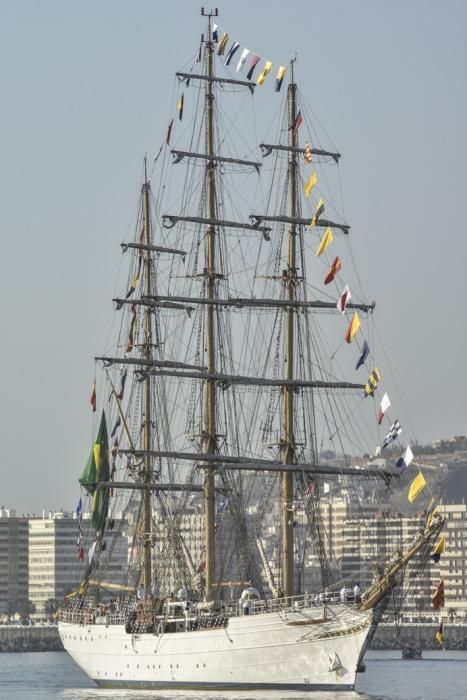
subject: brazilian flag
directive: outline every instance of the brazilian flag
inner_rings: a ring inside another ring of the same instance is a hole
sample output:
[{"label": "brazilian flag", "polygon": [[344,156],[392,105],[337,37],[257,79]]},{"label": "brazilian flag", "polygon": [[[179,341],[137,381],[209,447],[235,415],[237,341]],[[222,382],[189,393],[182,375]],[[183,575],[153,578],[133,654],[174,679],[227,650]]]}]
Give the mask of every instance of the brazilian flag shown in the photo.
[{"label": "brazilian flag", "polygon": [[109,489],[97,489],[97,482],[109,481],[110,473],[109,458],[108,434],[105,414],[103,410],[97,435],[84,469],[79,479],[80,484],[93,496],[92,513],[92,526],[99,531],[103,530],[108,511],[109,499]]}]

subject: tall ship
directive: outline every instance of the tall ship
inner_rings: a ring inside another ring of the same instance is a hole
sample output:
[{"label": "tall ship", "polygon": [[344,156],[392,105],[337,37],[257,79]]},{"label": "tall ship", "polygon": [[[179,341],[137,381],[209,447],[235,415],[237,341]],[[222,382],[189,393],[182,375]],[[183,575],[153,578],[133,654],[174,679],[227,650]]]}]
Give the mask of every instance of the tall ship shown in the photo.
[{"label": "tall ship", "polygon": [[[96,435],[80,479],[82,490],[78,511],[79,580],[59,611],[59,632],[66,650],[91,679],[103,688],[258,689],[353,689],[367,648],[395,587],[400,586],[409,561],[420,562],[436,541],[445,519],[436,511],[414,538],[396,547],[387,560],[374,564],[366,582],[346,579],[333,552],[332,533],[327,531],[320,502],[330,484],[340,483],[358,504],[369,493],[399,488],[401,466],[375,457],[374,445],[398,445],[401,429],[381,391],[385,380],[376,366],[369,333],[374,305],[362,299],[350,249],[350,229],[329,187],[341,155],[322,140],[309,108],[297,85],[295,60],[270,73],[274,65],[243,47],[220,28],[217,10],[201,10],[207,27],[195,56],[176,76],[176,110],[156,159],[145,159],[134,236],[122,245],[129,276],[114,304],[117,321],[106,352],[97,357],[92,401]],[[244,114],[267,96],[268,87],[278,119],[264,138]]]}]

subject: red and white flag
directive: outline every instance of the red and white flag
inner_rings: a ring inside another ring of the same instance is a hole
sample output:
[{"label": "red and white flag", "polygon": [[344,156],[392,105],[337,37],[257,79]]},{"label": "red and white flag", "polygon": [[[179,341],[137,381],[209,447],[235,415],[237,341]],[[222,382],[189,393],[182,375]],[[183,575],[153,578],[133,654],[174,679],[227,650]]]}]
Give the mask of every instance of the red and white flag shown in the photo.
[{"label": "red and white flag", "polygon": [[386,412],[391,405],[391,403],[387,394],[385,393],[381,401],[379,411],[377,416],[377,420],[378,424],[381,424],[383,418]]},{"label": "red and white flag", "polygon": [[344,289],[336,305],[338,310],[343,314],[345,312],[346,308],[347,305],[350,300],[351,296],[350,291],[348,285],[345,285]]}]

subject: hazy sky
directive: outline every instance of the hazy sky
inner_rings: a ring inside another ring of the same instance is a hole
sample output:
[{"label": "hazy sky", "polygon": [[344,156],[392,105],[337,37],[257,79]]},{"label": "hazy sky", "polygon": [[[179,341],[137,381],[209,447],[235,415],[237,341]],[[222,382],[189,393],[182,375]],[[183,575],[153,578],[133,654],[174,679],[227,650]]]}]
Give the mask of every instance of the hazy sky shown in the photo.
[{"label": "hazy sky", "polygon": [[[104,348],[112,317],[112,300],[121,259],[119,247],[133,221],[144,152],[154,153],[163,136],[171,111],[173,76],[194,54],[205,25],[199,14],[201,2],[174,2],[103,0],[0,0],[1,140],[0,170],[2,253],[0,258],[2,343],[0,420],[2,452],[0,503],[22,512],[74,506],[78,493],[77,478],[89,449],[92,427],[88,400],[94,369],[93,356]],[[376,322],[414,433],[421,442],[467,433],[465,270],[467,263],[467,3],[463,0],[345,0],[270,2],[238,0],[220,5],[220,26],[228,28],[232,37],[275,62],[285,62],[297,52],[300,87],[343,156],[341,167],[347,220],[352,224],[353,247],[368,297],[377,300]]]}]

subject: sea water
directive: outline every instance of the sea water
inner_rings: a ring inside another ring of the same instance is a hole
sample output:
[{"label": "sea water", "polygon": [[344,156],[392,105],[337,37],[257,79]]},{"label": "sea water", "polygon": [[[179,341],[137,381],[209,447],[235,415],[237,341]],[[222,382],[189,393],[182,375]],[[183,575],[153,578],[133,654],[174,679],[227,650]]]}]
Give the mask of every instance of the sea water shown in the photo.
[{"label": "sea water", "polygon": [[329,692],[315,691],[307,693],[260,691],[249,693],[230,691],[225,693],[215,692],[102,690],[95,686],[64,652],[10,653],[0,654],[0,700],[125,700],[167,700],[175,698],[179,700],[273,700],[295,700],[306,698],[316,700],[467,700],[467,652],[425,651],[422,660],[402,660],[400,652],[390,651],[374,651],[366,655],[366,672],[358,676],[356,692]]}]

